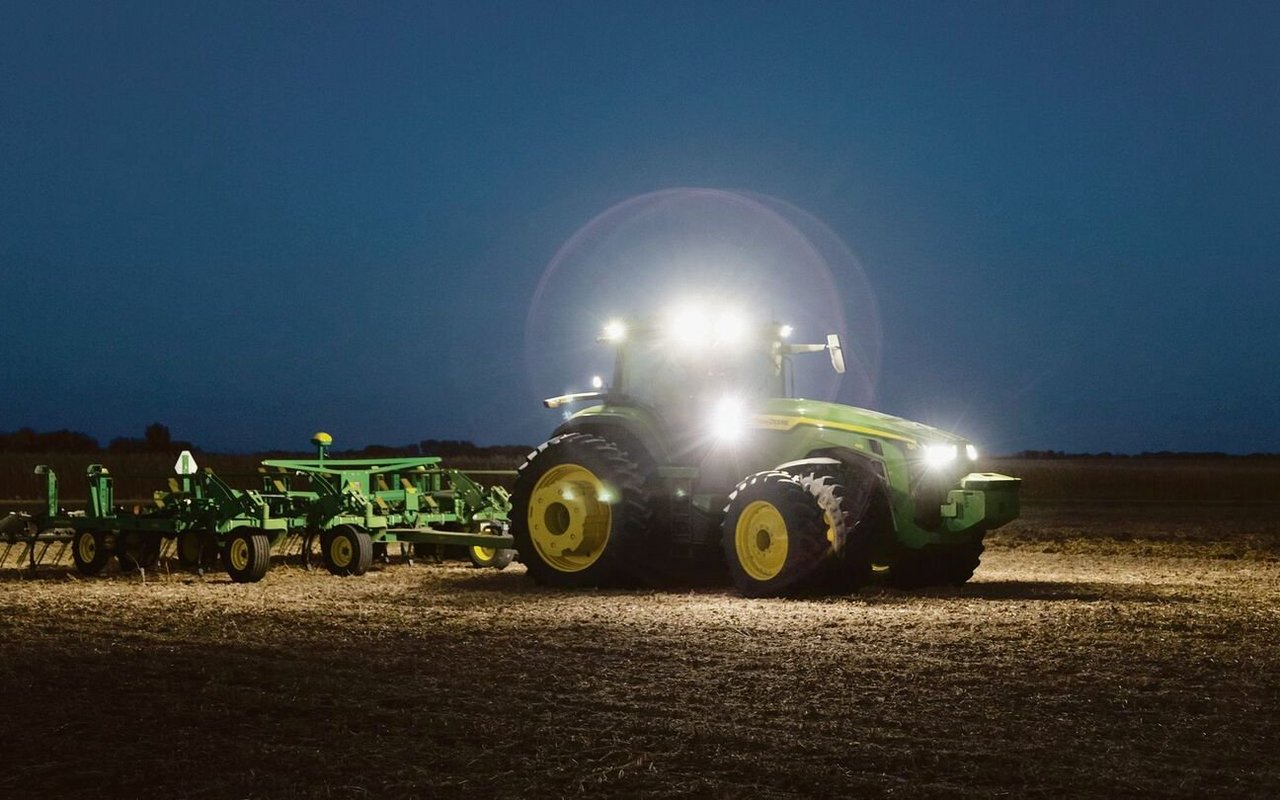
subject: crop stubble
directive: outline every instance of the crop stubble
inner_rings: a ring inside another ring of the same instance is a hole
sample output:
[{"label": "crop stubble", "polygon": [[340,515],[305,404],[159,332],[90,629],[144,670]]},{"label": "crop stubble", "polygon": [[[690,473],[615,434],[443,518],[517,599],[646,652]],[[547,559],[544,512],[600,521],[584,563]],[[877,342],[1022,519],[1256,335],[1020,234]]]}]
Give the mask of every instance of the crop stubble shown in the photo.
[{"label": "crop stubble", "polygon": [[58,566],[31,580],[12,568],[0,574],[0,724],[6,751],[0,795],[255,797],[421,796],[425,797],[612,796],[762,797],[1003,795],[1040,796],[1276,796],[1280,785],[1273,744],[1279,734],[1280,528],[1267,513],[1227,510],[1081,509],[1039,506],[995,536],[974,583],[960,589],[909,594],[885,590],[816,601],[745,600],[720,589],[668,594],[639,591],[564,593],[538,589],[516,566],[502,573],[457,566],[388,566],[359,579],[340,579],[285,563],[257,585],[232,585],[219,572],[201,580],[181,573],[82,580]]}]

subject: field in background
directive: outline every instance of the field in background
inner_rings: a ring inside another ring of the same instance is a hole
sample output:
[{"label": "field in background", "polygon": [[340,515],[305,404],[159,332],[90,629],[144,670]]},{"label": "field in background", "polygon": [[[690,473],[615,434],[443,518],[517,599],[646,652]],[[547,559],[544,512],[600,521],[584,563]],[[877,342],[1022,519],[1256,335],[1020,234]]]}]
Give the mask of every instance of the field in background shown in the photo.
[{"label": "field in background", "polygon": [[[1087,458],[1057,459],[990,458],[978,464],[981,470],[1000,472],[1023,478],[1022,498],[1028,503],[1150,504],[1241,505],[1280,504],[1280,457],[1136,458]],[[37,463],[51,464],[59,475],[62,496],[69,501],[81,501],[85,498],[84,470],[91,463],[104,462],[116,477],[116,495],[122,501],[144,501],[173,474],[174,455],[143,453],[102,453],[93,455],[0,453],[0,511],[32,509],[42,497],[42,486],[31,472]],[[211,467],[234,484],[257,487],[259,455],[198,455],[199,465]],[[444,459],[445,465],[465,470],[500,470],[518,467],[519,457],[506,455],[470,455]]]}]

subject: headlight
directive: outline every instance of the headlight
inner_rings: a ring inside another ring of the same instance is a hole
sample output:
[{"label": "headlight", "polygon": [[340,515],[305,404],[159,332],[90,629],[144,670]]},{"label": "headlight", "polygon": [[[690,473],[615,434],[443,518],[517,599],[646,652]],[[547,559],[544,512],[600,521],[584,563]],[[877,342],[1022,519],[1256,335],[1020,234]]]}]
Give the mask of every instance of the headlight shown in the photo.
[{"label": "headlight", "polygon": [[709,337],[710,325],[707,319],[695,309],[689,308],[683,308],[678,310],[669,317],[668,324],[668,335],[673,341],[690,346],[699,347],[705,344]]},{"label": "headlight", "polygon": [[626,327],[623,322],[615,320],[608,323],[604,326],[603,333],[603,337],[606,341],[617,342],[623,340],[626,335]]},{"label": "headlight", "polygon": [[738,439],[746,427],[747,417],[745,406],[739,398],[733,397],[724,397],[713,408],[709,424],[712,435],[717,439],[723,441],[732,441]]},{"label": "headlight", "polygon": [[977,461],[979,457],[979,453],[976,447],[971,444],[967,444],[965,449],[967,458],[971,461]]},{"label": "headlight", "polygon": [[934,468],[945,466],[955,461],[958,456],[958,446],[951,444],[932,444],[924,446],[924,460],[927,466]]}]

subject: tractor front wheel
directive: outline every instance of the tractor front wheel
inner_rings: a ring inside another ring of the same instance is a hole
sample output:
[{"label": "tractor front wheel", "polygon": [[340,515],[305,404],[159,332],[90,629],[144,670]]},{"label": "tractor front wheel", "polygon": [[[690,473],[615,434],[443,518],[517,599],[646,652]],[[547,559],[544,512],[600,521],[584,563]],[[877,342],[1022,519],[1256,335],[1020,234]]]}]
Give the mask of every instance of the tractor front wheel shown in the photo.
[{"label": "tractor front wheel", "polygon": [[795,477],[782,472],[770,471],[750,476],[738,485],[730,496],[722,526],[722,544],[734,584],[741,593],[749,597],[767,597],[800,594],[817,588],[815,579],[831,556],[833,544],[829,536],[831,529],[818,498]]},{"label": "tractor front wheel", "polygon": [[342,576],[357,576],[366,573],[372,563],[373,549],[371,538],[367,532],[351,525],[341,525],[325,532],[321,539],[323,556],[327,568],[332,574]]},{"label": "tractor front wheel", "polygon": [[264,577],[270,566],[270,540],[264,532],[256,528],[240,527],[232,531],[225,542],[222,554],[224,567],[232,581],[239,583],[250,583],[259,581]]},{"label": "tractor front wheel", "polygon": [[932,586],[961,586],[970,579],[979,565],[984,546],[980,541],[975,543],[942,547],[935,547],[901,553],[889,569],[889,584],[895,588],[907,590],[924,588]]},{"label": "tractor front wheel", "polygon": [[644,559],[643,539],[648,531],[651,510],[637,463],[606,439],[589,434],[571,433],[557,436],[536,449],[521,466],[514,488],[511,529],[520,558],[533,578],[541,584],[562,587],[610,586],[628,582]]}]

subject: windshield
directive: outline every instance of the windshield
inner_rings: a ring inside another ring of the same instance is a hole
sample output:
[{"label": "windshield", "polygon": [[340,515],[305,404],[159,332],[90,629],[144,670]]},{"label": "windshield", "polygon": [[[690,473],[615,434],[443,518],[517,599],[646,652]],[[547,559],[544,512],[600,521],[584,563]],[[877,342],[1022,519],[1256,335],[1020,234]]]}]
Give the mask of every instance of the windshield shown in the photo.
[{"label": "windshield", "polygon": [[619,351],[619,362],[614,389],[641,403],[663,410],[675,411],[730,396],[746,401],[782,395],[782,360],[774,354],[773,342],[765,339],[754,339],[733,345],[702,348],[680,347],[660,338],[646,338],[628,341]]}]

